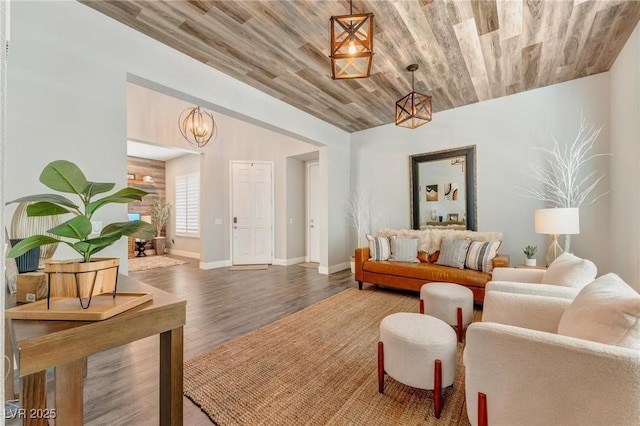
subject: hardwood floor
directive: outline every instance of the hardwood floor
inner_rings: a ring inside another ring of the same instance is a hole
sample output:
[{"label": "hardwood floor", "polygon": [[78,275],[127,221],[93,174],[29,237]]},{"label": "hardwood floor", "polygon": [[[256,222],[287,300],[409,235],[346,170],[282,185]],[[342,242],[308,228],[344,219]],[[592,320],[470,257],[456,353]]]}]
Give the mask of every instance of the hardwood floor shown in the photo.
[{"label": "hardwood floor", "polygon": [[[356,284],[349,269],[328,276],[318,274],[316,270],[297,265],[287,266],[269,266],[268,270],[230,271],[226,268],[205,271],[198,269],[196,259],[179,258],[190,262],[188,264],[129,273],[131,277],[145,282],[187,300],[187,320],[184,337],[184,359],[187,360],[214,347],[302,309]],[[89,357],[84,396],[85,425],[158,425],[158,368],[159,364],[158,351],[159,337],[155,336]],[[211,425],[210,419],[188,399],[184,398],[184,425]],[[54,401],[50,385],[49,401]]]}]

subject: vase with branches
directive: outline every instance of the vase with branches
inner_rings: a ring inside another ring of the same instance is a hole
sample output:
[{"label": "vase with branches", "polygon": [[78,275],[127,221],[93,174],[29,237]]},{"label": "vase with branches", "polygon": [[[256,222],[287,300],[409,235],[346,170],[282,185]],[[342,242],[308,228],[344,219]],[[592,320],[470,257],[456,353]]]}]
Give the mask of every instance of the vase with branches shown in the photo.
[{"label": "vase with branches", "polygon": [[[532,178],[542,183],[542,188],[521,188],[525,196],[543,201],[550,207],[567,208],[577,208],[591,204],[608,193],[608,191],[592,196],[593,191],[606,174],[599,174],[594,170],[585,174],[584,170],[587,163],[598,157],[605,156],[612,154],[591,154],[590,152],[603,127],[596,128],[592,125],[588,125],[581,115],[580,126],[577,134],[573,142],[559,143],[552,134],[553,148],[537,147],[531,148],[545,153],[545,157],[542,165],[530,164],[530,174]],[[570,247],[570,236],[566,234],[564,251],[568,251]]]},{"label": "vase with branches", "polygon": [[[365,192],[353,192],[348,201],[348,217],[350,224],[356,232],[357,238],[356,247],[362,247],[367,245],[366,235],[371,233],[377,224],[377,215],[371,195]],[[351,271],[355,273],[355,257],[351,256]]]},{"label": "vase with branches", "polygon": [[151,219],[151,224],[155,227],[154,248],[157,255],[162,255],[164,252],[166,244],[166,238],[161,235],[163,229],[168,222],[170,217],[171,207],[173,206],[164,199],[155,199],[148,213]]},{"label": "vase with branches", "polygon": [[376,225],[377,221],[377,218],[371,195],[367,193],[353,193],[349,199],[348,210],[348,217],[351,225],[356,232],[357,238],[357,248],[367,244],[366,234],[370,234]]}]

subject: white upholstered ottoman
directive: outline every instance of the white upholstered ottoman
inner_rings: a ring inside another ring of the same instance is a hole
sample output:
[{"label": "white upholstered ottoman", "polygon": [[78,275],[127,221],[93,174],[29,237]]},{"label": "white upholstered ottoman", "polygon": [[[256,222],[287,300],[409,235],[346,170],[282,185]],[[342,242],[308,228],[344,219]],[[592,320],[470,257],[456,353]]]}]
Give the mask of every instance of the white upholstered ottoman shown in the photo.
[{"label": "white upholstered ottoman", "polygon": [[462,342],[463,331],[465,327],[471,323],[473,316],[473,292],[468,288],[459,284],[434,282],[425,284],[421,287],[420,294],[420,312],[440,319],[450,325],[456,327],[458,342]]},{"label": "white upholstered ottoman", "polygon": [[455,332],[448,324],[434,317],[415,313],[397,313],[385,317],[380,324],[380,340],[378,344],[378,384],[380,393],[384,393],[384,375],[388,374],[396,380],[406,385],[422,389],[433,390],[434,398],[434,415],[439,419],[442,405],[442,387],[452,386],[455,377],[457,340]]}]

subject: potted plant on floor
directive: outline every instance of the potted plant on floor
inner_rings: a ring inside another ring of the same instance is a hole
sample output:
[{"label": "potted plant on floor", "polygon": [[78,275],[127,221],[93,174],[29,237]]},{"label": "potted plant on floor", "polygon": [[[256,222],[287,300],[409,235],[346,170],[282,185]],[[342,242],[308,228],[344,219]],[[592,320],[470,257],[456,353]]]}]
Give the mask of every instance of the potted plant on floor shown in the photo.
[{"label": "potted plant on floor", "polygon": [[153,203],[149,211],[152,225],[155,227],[154,248],[156,254],[160,255],[164,254],[166,243],[166,237],[161,235],[163,229],[168,222],[171,210],[171,204],[163,199],[156,199]]},{"label": "potted plant on floor", "polygon": [[523,251],[526,257],[525,264],[527,266],[536,266],[536,261],[535,257],[534,257],[537,250],[537,246],[533,245],[528,245],[523,248]]},{"label": "potted plant on floor", "polygon": [[141,200],[148,193],[135,188],[125,188],[99,199],[94,199],[97,195],[106,193],[114,189],[115,183],[101,183],[88,181],[83,173],[76,164],[65,160],[59,160],[49,163],[40,174],[39,180],[47,187],[58,192],[77,195],[80,200],[78,204],[65,196],[57,194],[39,194],[22,197],[7,203],[34,202],[27,206],[27,216],[73,215],[73,217],[47,231],[51,235],[33,235],[22,240],[11,249],[7,256],[15,258],[33,248],[54,243],[63,243],[81,255],[83,259],[49,262],[45,264],[45,272],[49,273],[50,285],[50,296],[79,297],[83,306],[83,300],[97,294],[115,290],[119,258],[92,258],[95,254],[112,245],[124,236],[147,238],[153,236],[153,227],[148,223],[141,221],[111,223],[103,227],[99,235],[92,234],[92,219],[97,210],[108,204],[115,203],[127,203]]}]

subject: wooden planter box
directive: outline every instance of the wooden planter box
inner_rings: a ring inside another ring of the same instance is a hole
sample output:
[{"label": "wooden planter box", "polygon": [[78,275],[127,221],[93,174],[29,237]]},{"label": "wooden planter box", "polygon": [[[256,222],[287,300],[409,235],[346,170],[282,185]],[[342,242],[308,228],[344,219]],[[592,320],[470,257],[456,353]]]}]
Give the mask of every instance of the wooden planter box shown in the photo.
[{"label": "wooden planter box", "polygon": [[[49,282],[49,297],[78,297],[85,299],[95,295],[114,291],[116,287],[116,282],[119,265],[119,258],[94,258],[91,262],[85,263],[80,260],[50,261],[45,264],[45,272],[47,273]],[[76,291],[79,286],[80,294]]]}]

